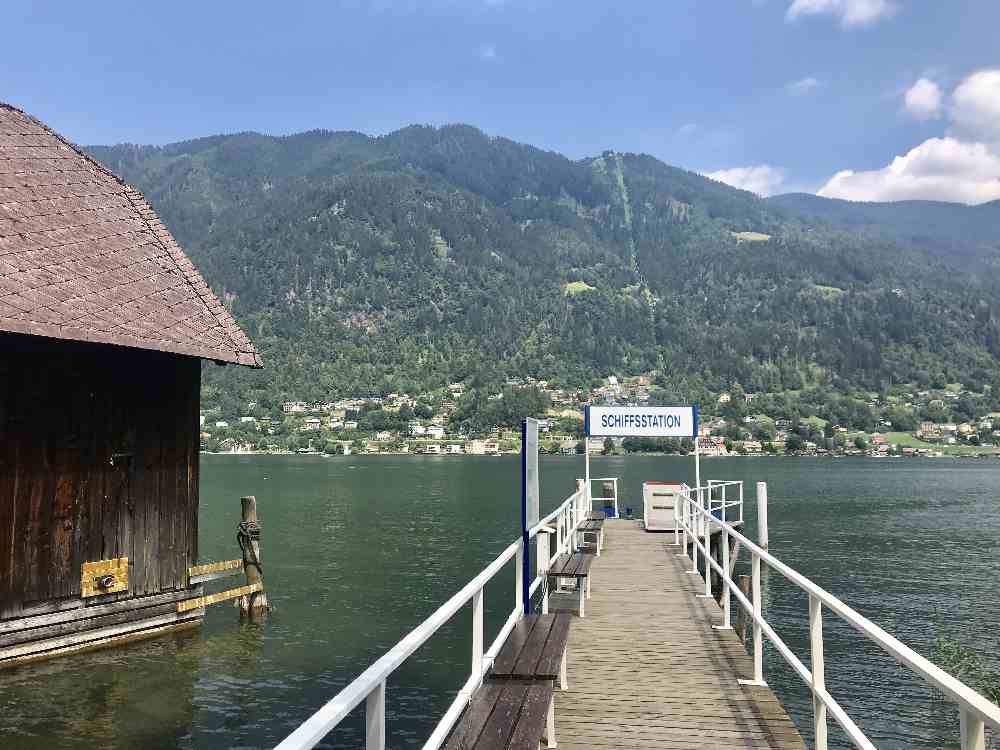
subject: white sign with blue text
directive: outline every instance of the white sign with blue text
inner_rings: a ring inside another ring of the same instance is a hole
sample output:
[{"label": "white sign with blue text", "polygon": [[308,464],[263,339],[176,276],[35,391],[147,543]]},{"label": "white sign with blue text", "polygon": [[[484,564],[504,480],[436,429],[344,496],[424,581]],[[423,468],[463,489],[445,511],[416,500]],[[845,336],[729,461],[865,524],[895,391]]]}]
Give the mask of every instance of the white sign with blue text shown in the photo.
[{"label": "white sign with blue text", "polygon": [[651,406],[647,407],[633,406],[589,406],[585,413],[585,430],[588,437],[685,437],[694,438],[698,431],[698,406]]}]

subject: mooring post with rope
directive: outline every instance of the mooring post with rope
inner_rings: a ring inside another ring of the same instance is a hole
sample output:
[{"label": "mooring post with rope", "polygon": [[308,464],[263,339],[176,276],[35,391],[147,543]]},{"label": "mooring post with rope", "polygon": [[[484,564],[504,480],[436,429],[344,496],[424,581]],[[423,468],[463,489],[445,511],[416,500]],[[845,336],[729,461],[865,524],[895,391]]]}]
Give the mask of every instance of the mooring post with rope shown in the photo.
[{"label": "mooring post with rope", "polygon": [[242,552],[243,566],[248,586],[256,587],[256,590],[239,598],[240,613],[252,617],[270,612],[271,608],[268,602],[267,595],[263,588],[262,568],[260,558],[260,534],[261,528],[258,521],[256,500],[254,496],[246,496],[241,498],[242,519],[237,530],[237,540]]}]

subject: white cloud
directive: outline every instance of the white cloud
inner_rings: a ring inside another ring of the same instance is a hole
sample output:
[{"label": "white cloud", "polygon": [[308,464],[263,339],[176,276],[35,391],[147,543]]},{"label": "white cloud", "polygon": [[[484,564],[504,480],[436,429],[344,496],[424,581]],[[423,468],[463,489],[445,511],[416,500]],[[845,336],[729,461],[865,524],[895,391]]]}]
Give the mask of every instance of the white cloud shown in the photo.
[{"label": "white cloud", "polygon": [[493,44],[481,46],[479,54],[480,58],[486,60],[492,60],[496,59],[497,55],[497,50]]},{"label": "white cloud", "polygon": [[817,193],[822,196],[861,201],[889,201],[913,199],[930,199],[975,204],[1000,199],[1000,70],[988,69],[972,73],[955,88],[948,108],[942,105],[940,91],[934,96],[928,87],[911,97],[919,82],[906,95],[907,110],[919,112],[944,112],[951,122],[947,135],[926,140],[880,169],[865,171],[844,170],[835,174]]},{"label": "white cloud", "polygon": [[897,6],[889,0],[793,0],[787,12],[786,17],[790,22],[803,16],[818,15],[832,15],[838,17],[842,26],[847,28],[865,26],[894,14]]},{"label": "white cloud", "polygon": [[693,135],[697,130],[697,123],[690,122],[681,126],[677,131],[677,135],[684,137],[688,137]]},{"label": "white cloud", "polygon": [[803,96],[810,93],[822,85],[820,81],[813,77],[808,77],[786,84],[785,91],[789,94],[795,96]]},{"label": "white cloud", "polygon": [[753,165],[755,166],[739,167],[715,171],[704,175],[710,178],[728,184],[734,187],[752,192],[762,196],[767,196],[778,192],[785,182],[785,175],[782,169],[768,165]]},{"label": "white cloud", "polygon": [[950,115],[953,122],[959,131],[972,137],[989,141],[1000,142],[1000,69],[987,69],[973,73],[961,82],[954,92]]},{"label": "white cloud", "polygon": [[943,96],[940,87],[933,81],[926,78],[920,78],[906,92],[904,96],[904,102],[906,110],[919,120],[926,120],[940,116]]},{"label": "white cloud", "polygon": [[916,199],[954,201],[973,204],[1000,199],[1000,154],[983,143],[961,141],[951,137],[930,138],[902,156],[897,156],[887,167],[877,170],[857,172],[846,170],[837,173],[816,193],[821,196],[859,201],[891,201]]}]

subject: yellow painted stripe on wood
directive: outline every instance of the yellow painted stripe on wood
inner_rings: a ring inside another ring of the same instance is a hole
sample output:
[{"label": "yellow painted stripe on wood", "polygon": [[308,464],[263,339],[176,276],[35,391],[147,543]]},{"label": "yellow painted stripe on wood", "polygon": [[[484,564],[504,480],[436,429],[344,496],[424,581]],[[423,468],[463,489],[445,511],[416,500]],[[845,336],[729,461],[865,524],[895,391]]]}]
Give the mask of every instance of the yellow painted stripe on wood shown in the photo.
[{"label": "yellow painted stripe on wood", "polygon": [[[84,562],[81,567],[81,598],[85,598],[119,592],[128,591],[128,583],[129,561],[127,557],[89,562]],[[114,575],[114,580],[111,586],[103,588],[97,585],[97,579],[105,575]]]},{"label": "yellow painted stripe on wood", "polygon": [[207,606],[223,601],[261,591],[263,590],[263,586],[260,582],[230,590],[210,595],[195,598],[179,602],[177,606],[177,611],[182,612]]},{"label": "yellow painted stripe on wood", "polygon": [[191,577],[243,567],[243,562],[240,558],[236,560],[230,560],[194,566],[188,569],[188,575]]}]

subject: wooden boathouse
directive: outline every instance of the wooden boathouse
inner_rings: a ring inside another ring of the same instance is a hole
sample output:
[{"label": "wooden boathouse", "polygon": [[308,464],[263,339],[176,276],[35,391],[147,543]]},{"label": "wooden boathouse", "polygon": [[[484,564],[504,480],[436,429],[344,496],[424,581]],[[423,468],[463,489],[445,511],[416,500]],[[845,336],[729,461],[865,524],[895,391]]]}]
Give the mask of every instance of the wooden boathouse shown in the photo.
[{"label": "wooden boathouse", "polygon": [[198,597],[202,588],[189,584],[189,568],[198,557],[199,403],[201,359],[261,367],[255,348],[188,259],[141,194],[35,118],[0,103],[0,667],[155,634],[198,623],[205,609],[182,610],[178,603]]}]

